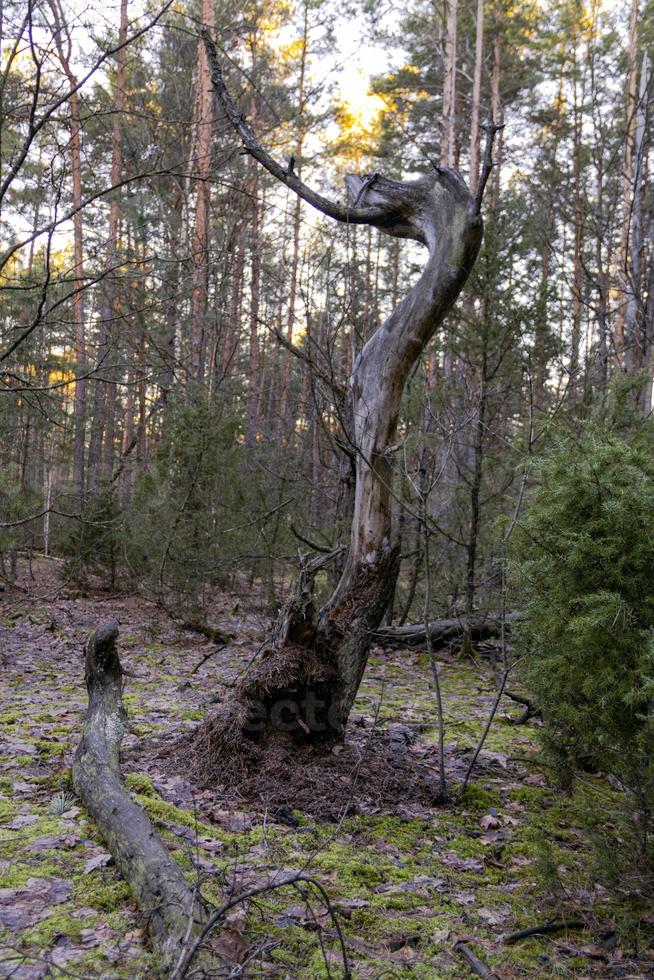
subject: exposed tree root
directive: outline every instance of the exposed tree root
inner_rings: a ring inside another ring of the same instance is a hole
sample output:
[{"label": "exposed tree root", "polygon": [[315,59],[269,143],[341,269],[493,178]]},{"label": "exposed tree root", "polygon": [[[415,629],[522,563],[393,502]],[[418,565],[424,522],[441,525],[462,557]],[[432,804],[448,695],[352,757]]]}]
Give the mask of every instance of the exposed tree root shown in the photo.
[{"label": "exposed tree root", "polygon": [[[168,976],[206,923],[209,913],[201,899],[188,885],[181,869],[172,859],[146,814],[132,799],[122,783],[119,754],[122,738],[127,725],[127,716],[122,700],[122,670],[116,647],[118,628],[116,620],[111,620],[92,634],[87,643],[85,673],[89,699],[89,706],[73,765],[73,778],[76,791],[99,828],[121,874],[129,884],[144,918],[162,976]],[[206,976],[220,961],[204,949],[197,961],[198,976]]]},{"label": "exposed tree root", "polygon": [[329,745],[342,738],[349,713],[363,674],[374,630],[379,626],[393,590],[398,567],[398,554],[395,548],[377,567],[361,567],[355,572],[351,585],[339,601],[326,607],[318,614],[313,599],[310,580],[301,575],[300,594],[287,602],[282,609],[269,641],[225,702],[209,716],[194,738],[199,768],[207,777],[213,772],[223,773],[225,768],[248,772],[260,762],[264,751],[281,737],[299,744],[308,743]]},{"label": "exposed tree root", "polygon": [[[501,615],[490,613],[485,616],[448,618],[434,620],[429,623],[429,630],[433,648],[436,649],[467,634],[472,640],[482,640],[499,634],[501,630]],[[381,627],[375,630],[374,640],[385,646],[409,646],[424,643],[427,635],[424,622],[397,627]],[[522,620],[523,614],[517,610],[506,614],[504,618],[505,624],[511,624]]]}]

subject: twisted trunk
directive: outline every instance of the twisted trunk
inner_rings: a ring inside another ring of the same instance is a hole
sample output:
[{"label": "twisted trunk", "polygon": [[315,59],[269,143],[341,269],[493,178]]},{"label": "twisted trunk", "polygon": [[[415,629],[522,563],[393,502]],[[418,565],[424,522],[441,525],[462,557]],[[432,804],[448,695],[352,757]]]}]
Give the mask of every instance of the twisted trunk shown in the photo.
[{"label": "twisted trunk", "polygon": [[341,738],[365,668],[372,635],[381,622],[395,586],[399,557],[393,539],[391,513],[394,444],[403,392],[409,374],[459,294],[475,262],[482,236],[481,200],[491,169],[492,132],[486,147],[483,170],[474,199],[457,171],[435,167],[432,173],[413,181],[394,181],[377,174],[347,176],[346,183],[351,205],[344,207],[318,196],[289,169],[284,170],[262,148],[226,89],[215,49],[205,32],[213,83],[226,115],[240,135],[247,152],[300,197],[335,220],[372,225],[394,237],[413,239],[428,247],[429,255],[420,279],[371,336],[354,362],[349,388],[352,416],[352,452],[356,462],[356,488],[348,557],[335,593],[320,612],[313,605],[312,579],[324,558],[303,570],[298,595],[286,605],[269,642],[228,703],[206,722],[198,735],[207,760],[243,744],[242,735],[261,740],[277,730],[301,740],[329,740]]}]

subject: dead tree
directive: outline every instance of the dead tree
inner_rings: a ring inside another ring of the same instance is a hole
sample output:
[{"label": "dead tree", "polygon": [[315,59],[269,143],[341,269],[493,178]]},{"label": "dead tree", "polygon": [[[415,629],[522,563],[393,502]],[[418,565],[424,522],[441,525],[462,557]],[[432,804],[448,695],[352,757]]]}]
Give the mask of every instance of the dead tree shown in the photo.
[{"label": "dead tree", "polygon": [[310,576],[304,575],[298,597],[286,604],[270,640],[229,701],[202,726],[198,737],[207,762],[224,756],[229,747],[243,751],[248,745],[243,735],[262,742],[277,729],[300,740],[320,741],[341,738],[366,665],[372,634],[378,628],[392,593],[400,559],[393,541],[390,509],[394,444],[402,395],[410,372],[461,291],[476,260],[482,237],[481,201],[491,168],[492,143],[496,127],[489,126],[481,178],[474,198],[458,172],[434,165],[431,172],[413,181],[392,180],[377,173],[345,177],[350,204],[345,206],[325,198],[306,185],[290,168],[280,165],[264,150],[226,88],[215,47],[205,29],[204,37],[214,88],[226,116],[242,140],[245,151],[289,189],[326,216],[345,223],[371,225],[392,236],[417,241],[428,249],[428,258],[419,280],[369,339],[356,360],[349,383],[353,424],[352,451],[356,458],[356,487],[349,553],[340,582],[330,600],[318,612],[313,601]]}]

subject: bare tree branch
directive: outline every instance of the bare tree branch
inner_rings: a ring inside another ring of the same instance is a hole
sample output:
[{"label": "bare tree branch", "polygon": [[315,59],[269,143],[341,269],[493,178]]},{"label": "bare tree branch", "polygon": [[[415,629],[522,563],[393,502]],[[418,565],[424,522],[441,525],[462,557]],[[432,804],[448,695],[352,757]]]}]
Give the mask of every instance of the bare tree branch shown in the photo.
[{"label": "bare tree branch", "polygon": [[492,121],[482,126],[486,134],[483,163],[482,164],[482,170],[473,205],[473,214],[479,215],[481,211],[481,207],[486,186],[494,165],[492,158],[492,152],[495,138],[498,132],[504,128],[504,124],[498,125]]},{"label": "bare tree branch", "polygon": [[236,107],[226,87],[216,48],[207,28],[203,26],[202,35],[211,71],[212,84],[228,119],[241,138],[246,151],[283,184],[316,209],[327,216],[339,221],[352,224],[367,224],[379,227],[392,223],[396,215],[395,209],[386,205],[362,208],[344,206],[327,198],[316,192],[306,184],[288,167],[284,167],[272,158],[262,147],[242,112]]}]

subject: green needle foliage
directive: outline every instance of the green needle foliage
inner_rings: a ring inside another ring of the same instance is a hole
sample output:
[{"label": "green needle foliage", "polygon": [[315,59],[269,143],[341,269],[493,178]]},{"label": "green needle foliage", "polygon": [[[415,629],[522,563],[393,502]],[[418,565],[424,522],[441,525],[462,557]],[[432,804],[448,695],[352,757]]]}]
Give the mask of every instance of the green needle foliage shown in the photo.
[{"label": "green needle foliage", "polygon": [[624,819],[619,828],[622,858],[636,858],[642,873],[654,867],[652,803],[654,787],[654,460],[640,438],[640,445],[592,431],[581,441],[567,437],[541,462],[537,472],[540,487],[530,508],[515,533],[512,545],[513,571],[527,601],[527,620],[521,635],[527,684],[538,698],[544,720],[543,739],[548,754],[568,783],[579,770],[608,772],[625,791]]}]

